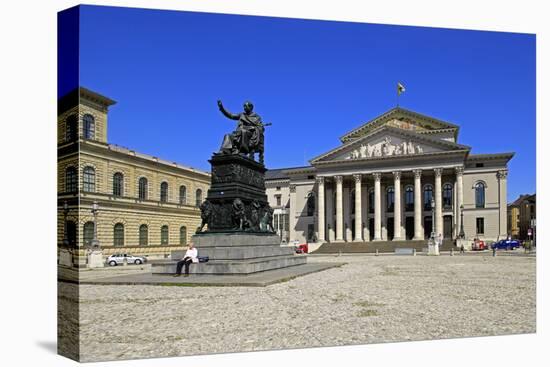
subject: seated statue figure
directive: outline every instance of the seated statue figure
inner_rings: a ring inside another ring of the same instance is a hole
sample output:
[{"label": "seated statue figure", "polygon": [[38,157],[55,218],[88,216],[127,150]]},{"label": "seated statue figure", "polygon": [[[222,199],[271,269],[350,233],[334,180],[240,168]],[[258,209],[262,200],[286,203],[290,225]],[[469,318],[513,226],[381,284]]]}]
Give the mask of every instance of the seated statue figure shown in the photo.
[{"label": "seated statue figure", "polygon": [[248,101],[243,104],[244,112],[236,114],[227,111],[220,100],[218,100],[218,106],[223,115],[230,119],[238,121],[237,128],[231,133],[225,135],[219,153],[222,154],[244,154],[249,156],[249,158],[254,159],[254,153],[259,152],[259,160],[263,165],[264,145],[264,127],[270,124],[263,124],[260,115],[253,112],[254,105]]}]

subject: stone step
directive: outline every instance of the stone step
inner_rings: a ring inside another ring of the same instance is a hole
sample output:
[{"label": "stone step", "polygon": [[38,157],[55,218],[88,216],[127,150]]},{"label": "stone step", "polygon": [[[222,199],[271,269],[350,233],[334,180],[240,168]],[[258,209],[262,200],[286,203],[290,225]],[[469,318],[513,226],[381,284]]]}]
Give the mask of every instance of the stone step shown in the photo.
[{"label": "stone step", "polygon": [[[243,260],[214,260],[204,263],[195,263],[190,266],[190,274],[248,274],[275,269],[304,264],[307,262],[307,257],[303,255],[285,255],[283,256],[271,256],[267,257]],[[152,264],[152,270],[153,274],[175,274],[177,261],[164,261]]]},{"label": "stone step", "polygon": [[[374,253],[378,250],[379,253],[394,253],[396,248],[409,248],[416,249],[417,252],[421,252],[428,247],[428,240],[406,240],[404,241],[382,241],[360,242],[343,242],[323,243],[316,251],[312,252],[316,254],[331,253]],[[444,240],[442,246],[440,247],[440,251],[449,251],[452,247],[455,251],[457,248],[453,246],[453,240]]]},{"label": "stone step", "polygon": [[[295,251],[293,247],[282,247],[277,245],[275,246],[233,246],[205,248],[201,248],[199,252],[199,256],[207,256],[211,259],[222,260],[241,260],[259,258],[270,256],[274,256],[293,255]],[[185,253],[184,251],[174,251],[171,255],[171,260],[178,260],[182,259]]]}]

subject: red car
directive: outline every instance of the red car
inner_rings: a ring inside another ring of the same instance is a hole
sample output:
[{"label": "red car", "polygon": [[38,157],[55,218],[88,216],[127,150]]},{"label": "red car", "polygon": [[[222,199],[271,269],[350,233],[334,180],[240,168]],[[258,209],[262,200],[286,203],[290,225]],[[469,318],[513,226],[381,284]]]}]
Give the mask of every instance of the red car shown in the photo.
[{"label": "red car", "polygon": [[486,243],[485,245],[484,241],[477,239],[475,239],[473,244],[472,245],[472,250],[486,250],[487,248]]},{"label": "red car", "polygon": [[307,243],[305,244],[301,244],[296,246],[296,253],[300,254],[301,253],[308,253],[308,245]]}]

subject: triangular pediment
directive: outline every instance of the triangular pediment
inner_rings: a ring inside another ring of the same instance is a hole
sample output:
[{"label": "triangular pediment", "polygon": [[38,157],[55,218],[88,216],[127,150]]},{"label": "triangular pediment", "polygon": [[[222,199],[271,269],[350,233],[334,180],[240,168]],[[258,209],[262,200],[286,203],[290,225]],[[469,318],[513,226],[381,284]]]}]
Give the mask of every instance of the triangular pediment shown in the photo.
[{"label": "triangular pediment", "polygon": [[433,138],[418,131],[411,131],[385,124],[380,127],[371,131],[365,135],[347,142],[341,146],[334,149],[311,160],[311,164],[323,162],[343,162],[353,160],[366,160],[382,158],[399,158],[429,154],[434,154],[446,152],[470,150],[470,147],[445,140]]},{"label": "triangular pediment", "polygon": [[340,140],[344,143],[358,139],[383,126],[389,126],[408,131],[416,132],[422,134],[431,134],[437,132],[447,131],[453,134],[455,142],[456,140],[459,127],[454,124],[412,111],[397,107],[365,123],[359,127],[343,135]]}]

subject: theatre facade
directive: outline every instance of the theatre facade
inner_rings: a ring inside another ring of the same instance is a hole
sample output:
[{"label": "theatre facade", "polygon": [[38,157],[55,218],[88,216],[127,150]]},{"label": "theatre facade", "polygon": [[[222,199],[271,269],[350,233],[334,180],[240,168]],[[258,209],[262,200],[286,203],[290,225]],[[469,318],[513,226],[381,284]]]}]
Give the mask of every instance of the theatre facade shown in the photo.
[{"label": "theatre facade", "polygon": [[340,137],[341,145],[310,160],[310,166],[271,170],[266,175],[267,192],[271,207],[275,208],[275,226],[283,241],[306,243],[362,243],[367,246],[382,242],[392,243],[417,241],[424,244],[432,231],[449,243],[461,235],[470,240],[477,238],[494,241],[507,236],[507,165],[514,153],[471,154],[471,147],[458,143],[459,125],[397,107],[379,116]]}]

